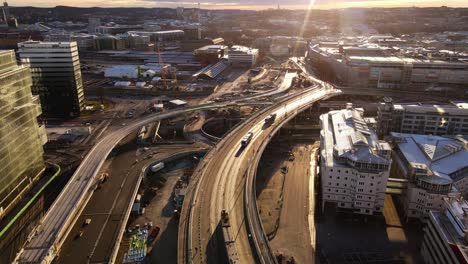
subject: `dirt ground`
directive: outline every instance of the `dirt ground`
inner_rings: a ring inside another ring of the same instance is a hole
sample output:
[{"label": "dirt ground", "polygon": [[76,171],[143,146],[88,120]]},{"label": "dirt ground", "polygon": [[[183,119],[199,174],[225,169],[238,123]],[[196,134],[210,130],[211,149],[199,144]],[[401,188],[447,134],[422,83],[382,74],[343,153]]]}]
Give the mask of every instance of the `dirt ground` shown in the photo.
[{"label": "dirt ground", "polygon": [[[265,188],[259,193],[258,201],[263,225],[270,238],[270,246],[273,252],[277,255],[283,255],[285,261],[294,257],[295,263],[313,263],[313,251],[309,241],[311,241],[308,224],[308,205],[310,158],[311,145],[302,144],[295,144],[290,147],[285,146],[281,147],[272,145],[265,153],[261,166],[261,178],[260,183]],[[294,160],[289,160],[289,150],[294,154]],[[283,168],[287,167],[287,171]]]}]

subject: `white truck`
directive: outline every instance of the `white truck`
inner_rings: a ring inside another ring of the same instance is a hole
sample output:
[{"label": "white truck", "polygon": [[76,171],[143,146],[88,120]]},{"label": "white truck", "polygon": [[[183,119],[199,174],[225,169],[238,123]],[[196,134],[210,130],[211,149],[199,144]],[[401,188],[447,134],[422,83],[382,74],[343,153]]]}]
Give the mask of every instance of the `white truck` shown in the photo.
[{"label": "white truck", "polygon": [[151,171],[154,172],[160,171],[160,170],[164,168],[164,163],[162,162],[160,162],[156,164],[151,167]]}]

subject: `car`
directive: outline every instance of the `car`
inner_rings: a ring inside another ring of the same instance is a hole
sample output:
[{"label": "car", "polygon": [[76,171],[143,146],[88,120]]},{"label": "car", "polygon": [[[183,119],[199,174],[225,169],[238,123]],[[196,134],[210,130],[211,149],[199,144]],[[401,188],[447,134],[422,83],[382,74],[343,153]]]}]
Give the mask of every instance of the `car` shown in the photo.
[{"label": "car", "polygon": [[86,218],[83,224],[83,226],[86,226],[90,224],[92,220],[90,219],[92,218]]},{"label": "car", "polygon": [[83,236],[84,232],[81,230],[76,234],[75,239],[77,239]]}]

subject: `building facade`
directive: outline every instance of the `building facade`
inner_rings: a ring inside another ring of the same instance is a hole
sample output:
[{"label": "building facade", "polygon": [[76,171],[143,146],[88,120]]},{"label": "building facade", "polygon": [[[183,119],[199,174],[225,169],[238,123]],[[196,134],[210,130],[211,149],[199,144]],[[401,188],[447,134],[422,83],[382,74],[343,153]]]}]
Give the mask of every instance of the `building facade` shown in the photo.
[{"label": "building facade", "polygon": [[41,103],[44,114],[49,117],[71,117],[78,116],[84,108],[84,99],[83,88],[78,51],[76,42],[50,42],[28,41],[26,42],[18,43],[18,52],[22,63],[31,67],[33,82],[32,93],[40,96]]},{"label": "building facade", "polygon": [[433,211],[429,212],[424,229],[424,236],[421,248],[421,254],[425,263],[430,264],[448,263],[459,264],[468,263],[468,203],[460,197],[450,197],[443,200],[444,208],[442,211]]},{"label": "building facade", "polygon": [[378,214],[383,212],[385,192],[392,162],[391,157],[391,150],[389,144],[378,139],[374,131],[368,127],[363,116],[362,110],[354,109],[348,107],[348,109],[333,111],[320,116],[321,126],[321,158],[320,163],[322,198],[322,208],[329,202],[341,210],[364,214]]},{"label": "building facade", "polygon": [[460,62],[452,62],[426,57],[421,58],[417,57],[405,57],[386,47],[382,47],[375,44],[370,45],[348,46],[338,42],[323,42],[316,44],[311,44],[308,49],[308,57],[313,66],[327,73],[327,78],[346,86],[356,87],[394,89],[409,88],[417,90],[456,88],[464,88],[468,83],[468,64]]},{"label": "building facade", "polygon": [[378,121],[377,135],[382,136],[388,135],[391,132],[398,132],[412,134],[452,135],[461,134],[468,134],[468,108],[464,108],[463,104],[445,104],[441,105],[437,104],[418,103],[394,104],[389,100],[380,104],[378,110]]},{"label": "building facade", "polygon": [[43,146],[47,140],[44,125],[39,126],[37,118],[41,113],[41,109],[38,96],[33,96],[31,92],[32,81],[30,70],[27,66],[17,66],[15,54],[13,50],[11,51],[0,51],[0,166],[1,170],[0,177],[0,219],[7,213],[37,178],[44,169],[43,150]]},{"label": "building facade", "polygon": [[461,194],[465,195],[468,194],[468,158],[467,141],[460,137],[446,137],[427,135],[406,134],[400,133],[391,133],[391,142],[394,147],[393,158],[392,177],[404,179],[408,180],[406,193],[403,197],[404,210],[407,217],[420,218],[424,218],[432,210],[442,210],[443,206],[443,199],[452,196]]},{"label": "building facade", "polygon": [[256,64],[258,59],[259,54],[259,50],[242,46],[234,45],[228,51],[228,62],[235,66],[252,66]]}]

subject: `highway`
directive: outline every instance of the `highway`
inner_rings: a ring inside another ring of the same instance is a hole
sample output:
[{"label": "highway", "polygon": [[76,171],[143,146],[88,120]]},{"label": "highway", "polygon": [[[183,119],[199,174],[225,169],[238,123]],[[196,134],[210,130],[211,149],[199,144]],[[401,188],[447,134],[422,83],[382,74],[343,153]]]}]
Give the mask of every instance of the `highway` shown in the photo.
[{"label": "highway", "polygon": [[252,96],[226,102],[204,104],[196,106],[177,109],[158,114],[150,115],[134,121],[119,129],[110,133],[101,140],[97,142],[84,159],[67,184],[40,222],[29,236],[28,241],[18,254],[14,263],[51,263],[58,254],[65,240],[74,224],[92,195],[95,186],[98,180],[98,173],[106,158],[117,144],[126,136],[143,125],[195,111],[207,109],[227,107],[231,105],[237,106],[245,101],[281,93],[289,88],[282,90],[276,89]]},{"label": "highway", "polygon": [[[179,263],[222,263],[224,257],[222,252],[227,252],[232,263],[253,263],[257,262],[268,263],[264,260],[272,257],[262,233],[261,223],[257,222],[257,226],[249,227],[250,221],[246,212],[253,208],[252,212],[257,215],[255,197],[247,194],[251,191],[245,185],[249,168],[255,161],[254,157],[259,157],[258,148],[271,138],[273,131],[279,128],[283,122],[291,118],[317,100],[340,92],[326,85],[319,87],[311,88],[306,91],[288,97],[249,119],[233,130],[211,151],[198,167],[192,179],[199,183],[194,182],[193,197],[187,196],[183,209],[179,233]],[[240,149],[241,138],[250,131],[254,133],[252,140],[246,148]],[[275,123],[268,127],[264,127],[264,118],[275,112],[277,116]],[[221,224],[221,210],[226,210],[229,216],[229,227],[223,228]],[[255,251],[252,251],[248,237],[252,236]]]},{"label": "highway", "polygon": [[106,158],[115,146],[126,136],[145,124],[203,109],[226,107],[228,103],[214,103],[190,107],[182,108],[144,117],[110,133],[101,140],[92,148],[60,194],[30,236],[27,243],[19,253],[15,261],[17,263],[51,263],[60,250],[61,246],[81,212],[93,193],[94,187],[98,179],[98,173]]}]

